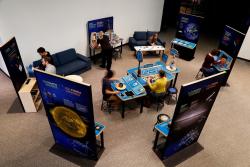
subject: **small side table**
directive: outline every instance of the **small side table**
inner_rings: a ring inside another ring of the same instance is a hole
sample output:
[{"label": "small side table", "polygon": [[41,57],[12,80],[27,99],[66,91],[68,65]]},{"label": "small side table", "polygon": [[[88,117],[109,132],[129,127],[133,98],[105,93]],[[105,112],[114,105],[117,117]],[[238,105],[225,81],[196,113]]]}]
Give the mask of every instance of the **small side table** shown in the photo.
[{"label": "small side table", "polygon": [[167,121],[169,122],[163,122],[155,125],[154,127],[156,130],[156,134],[154,143],[153,148],[154,149],[156,149],[160,133],[164,136],[167,137],[169,133],[169,129],[168,125],[171,120]]},{"label": "small side table", "polygon": [[104,148],[104,132],[103,132],[106,127],[102,124],[98,122],[95,122],[95,131],[96,137],[100,136],[100,140],[101,144],[100,147],[103,148]]},{"label": "small side table", "polygon": [[65,77],[65,78],[75,81],[79,82],[83,82],[83,80],[81,76],[77,75],[68,75],[66,76]]}]

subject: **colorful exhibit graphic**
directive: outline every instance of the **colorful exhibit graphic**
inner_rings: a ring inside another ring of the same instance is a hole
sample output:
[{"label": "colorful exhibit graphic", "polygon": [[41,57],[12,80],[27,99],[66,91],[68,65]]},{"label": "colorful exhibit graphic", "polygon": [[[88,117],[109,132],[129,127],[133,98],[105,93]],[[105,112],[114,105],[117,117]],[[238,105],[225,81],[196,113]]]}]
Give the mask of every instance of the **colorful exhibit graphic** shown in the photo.
[{"label": "colorful exhibit graphic", "polygon": [[225,71],[220,73],[188,84],[182,85],[180,93],[173,118],[166,144],[165,148],[163,150],[163,158],[166,158],[196,142],[198,139],[204,126],[213,105],[215,101],[221,86],[221,84],[225,75]]},{"label": "colorful exhibit graphic", "polygon": [[68,80],[62,77],[56,75],[52,75],[42,71],[35,70],[35,74],[41,94],[48,119],[55,141],[58,144],[69,150],[73,151],[85,157],[96,158],[97,154],[96,146],[95,125],[93,111],[92,97],[91,86],[87,84],[79,83]]},{"label": "colorful exhibit graphic", "polygon": [[197,43],[199,38],[201,22],[202,22],[203,17],[188,14],[180,13],[179,15],[177,28],[176,37],[190,42]]},{"label": "colorful exhibit graphic", "polygon": [[90,43],[91,45],[91,41],[95,39],[97,39],[98,35],[98,32],[102,31],[105,32],[109,31],[113,31],[113,17],[106,17],[108,18],[104,18],[88,21],[87,26],[88,30],[88,34]]},{"label": "colorful exhibit graphic", "polygon": [[226,85],[226,83],[228,79],[235,62],[242,44],[244,40],[245,36],[246,35],[237,30],[227,25],[226,25],[224,29],[224,32],[220,41],[219,45],[219,49],[223,50],[224,51],[232,57],[233,59],[230,65],[230,69],[227,72],[223,85]]}]

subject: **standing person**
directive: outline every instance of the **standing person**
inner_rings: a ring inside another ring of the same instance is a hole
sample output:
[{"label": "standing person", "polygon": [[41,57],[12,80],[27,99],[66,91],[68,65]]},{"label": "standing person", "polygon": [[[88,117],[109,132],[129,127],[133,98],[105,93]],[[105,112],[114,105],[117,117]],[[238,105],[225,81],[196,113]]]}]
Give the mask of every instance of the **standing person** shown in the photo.
[{"label": "standing person", "polygon": [[[105,68],[105,66],[108,71],[111,69],[112,59],[113,48],[112,47],[109,40],[109,37],[104,35],[103,31],[100,31],[99,34],[99,39],[98,37],[97,42],[98,46],[100,44],[102,51],[102,65],[101,63],[100,67]],[[107,62],[107,66],[106,64]]]},{"label": "standing person", "polygon": [[[50,52],[46,51],[45,48],[41,47],[40,46],[37,50],[37,52],[41,57],[42,60],[44,57],[49,57],[50,58],[50,62],[48,63],[53,64],[54,64],[53,61],[52,57],[51,56]],[[41,70],[45,70],[45,68],[42,63],[42,61],[39,65],[38,63],[38,67],[35,67]]]},{"label": "standing person", "polygon": [[51,62],[50,57],[45,57],[43,58],[42,59],[42,64],[45,68],[44,72],[45,71],[51,73],[56,74],[56,69],[54,65],[50,64],[50,60]]}]

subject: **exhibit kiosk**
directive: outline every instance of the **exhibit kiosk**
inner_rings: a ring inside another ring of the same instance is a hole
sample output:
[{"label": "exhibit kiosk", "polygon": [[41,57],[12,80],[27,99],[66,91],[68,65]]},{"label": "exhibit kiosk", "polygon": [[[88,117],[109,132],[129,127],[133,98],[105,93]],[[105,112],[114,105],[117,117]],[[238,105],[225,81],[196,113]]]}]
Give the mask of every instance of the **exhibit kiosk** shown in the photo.
[{"label": "exhibit kiosk", "polygon": [[23,108],[24,112],[37,112],[39,109],[41,105],[42,100],[41,99],[40,93],[37,86],[36,79],[34,78],[28,78],[26,73],[25,70],[21,57],[15,37],[13,37],[6,43],[0,48],[1,52],[2,55],[8,71],[11,80],[15,90]]}]

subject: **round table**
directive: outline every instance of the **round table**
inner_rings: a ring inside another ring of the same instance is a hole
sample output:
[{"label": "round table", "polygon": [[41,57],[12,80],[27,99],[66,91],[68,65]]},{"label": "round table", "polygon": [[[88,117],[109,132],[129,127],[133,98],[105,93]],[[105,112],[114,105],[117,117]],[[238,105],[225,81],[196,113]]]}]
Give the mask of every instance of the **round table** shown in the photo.
[{"label": "round table", "polygon": [[68,75],[66,76],[65,77],[65,78],[75,81],[79,82],[83,82],[83,80],[81,76],[77,75]]}]

